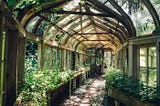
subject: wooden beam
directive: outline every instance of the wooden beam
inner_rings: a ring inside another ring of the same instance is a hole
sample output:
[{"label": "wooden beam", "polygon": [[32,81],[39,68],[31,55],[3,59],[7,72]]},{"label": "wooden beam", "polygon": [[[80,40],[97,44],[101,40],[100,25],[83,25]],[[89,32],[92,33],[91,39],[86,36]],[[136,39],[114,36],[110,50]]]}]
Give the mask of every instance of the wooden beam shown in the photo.
[{"label": "wooden beam", "polygon": [[106,34],[114,34],[110,32],[101,32],[89,33],[78,33],[78,32],[72,35],[99,35],[103,34],[101,35]]},{"label": "wooden beam", "polygon": [[[115,16],[111,14],[103,13],[104,14],[100,13],[86,12],[77,11],[79,12],[75,11],[70,11],[58,10],[60,11],[56,11],[55,13],[60,14],[69,14],[82,15],[92,16],[103,17],[110,17],[115,18]],[[52,11],[51,13],[53,13]]]},{"label": "wooden beam", "polygon": [[49,9],[54,8],[52,7],[56,8],[72,0],[56,0],[56,2],[49,2],[46,4],[38,6],[36,6],[27,11],[27,12],[23,17],[21,21],[21,25],[24,27],[28,22],[31,18],[35,16],[41,12],[46,11]]},{"label": "wooden beam", "polygon": [[[119,39],[121,43],[125,42],[125,39],[123,38],[124,37],[112,31],[109,31]],[[105,30],[107,30],[105,26],[104,28],[104,26],[97,23],[95,23],[96,26],[101,28]]]},{"label": "wooden beam", "polygon": [[110,40],[102,40],[98,39],[100,40],[81,40],[84,41],[112,41]]},{"label": "wooden beam", "polygon": [[[72,37],[73,38],[78,41],[80,42],[79,39],[76,38],[72,36],[68,31],[62,30],[64,29],[55,24],[52,24],[56,27],[55,28],[63,32],[64,33],[68,34],[71,38],[71,35]],[[52,23],[47,17],[40,15],[39,14],[40,17],[49,22]]]},{"label": "wooden beam", "polygon": [[[130,35],[131,36],[136,36],[136,33],[135,28],[132,22],[129,22],[127,18],[127,21],[126,18],[122,17],[123,16],[114,11],[110,8],[105,5],[104,5],[100,2],[97,0],[92,1],[94,0],[86,0],[87,2],[86,3],[92,7],[93,7],[101,12],[111,14],[109,15],[114,16],[115,20],[116,19],[123,24],[126,28]],[[113,18],[112,16],[111,18]]]}]

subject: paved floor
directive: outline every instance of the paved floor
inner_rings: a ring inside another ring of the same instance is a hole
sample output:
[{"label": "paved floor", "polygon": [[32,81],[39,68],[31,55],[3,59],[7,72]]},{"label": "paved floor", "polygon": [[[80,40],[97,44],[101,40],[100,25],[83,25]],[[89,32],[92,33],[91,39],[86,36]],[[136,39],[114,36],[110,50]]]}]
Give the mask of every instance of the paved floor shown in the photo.
[{"label": "paved floor", "polygon": [[105,89],[105,82],[104,75],[91,79],[87,80],[84,85],[80,86],[81,87],[77,89],[71,97],[70,95],[70,98],[64,101],[65,102],[61,104],[64,106],[104,106],[103,99],[104,99]]}]

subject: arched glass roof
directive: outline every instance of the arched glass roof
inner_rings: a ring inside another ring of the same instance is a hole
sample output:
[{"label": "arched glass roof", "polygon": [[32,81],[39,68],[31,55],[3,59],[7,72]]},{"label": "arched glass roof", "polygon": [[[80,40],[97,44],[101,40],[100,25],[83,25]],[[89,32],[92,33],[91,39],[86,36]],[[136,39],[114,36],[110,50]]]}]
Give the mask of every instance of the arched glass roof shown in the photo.
[{"label": "arched glass roof", "polygon": [[57,45],[63,45],[64,47],[68,47],[76,50],[80,50],[84,51],[88,48],[96,47],[100,48],[111,49],[115,51],[131,38],[141,35],[159,32],[160,27],[158,26],[160,25],[158,13],[157,14],[156,9],[159,9],[160,3],[156,4],[159,0],[151,0],[151,2],[148,0],[48,0],[44,1],[34,0],[23,0],[12,3],[8,0],[8,5],[13,8],[17,18],[20,22],[22,26],[27,32],[27,37],[32,36],[36,39],[42,39],[49,44]]}]

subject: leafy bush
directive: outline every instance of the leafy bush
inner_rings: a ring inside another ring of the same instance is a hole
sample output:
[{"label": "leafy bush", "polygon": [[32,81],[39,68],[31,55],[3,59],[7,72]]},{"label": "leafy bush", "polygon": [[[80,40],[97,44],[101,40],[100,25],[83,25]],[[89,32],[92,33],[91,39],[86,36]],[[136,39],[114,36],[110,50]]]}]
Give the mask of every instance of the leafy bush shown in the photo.
[{"label": "leafy bush", "polygon": [[50,70],[46,70],[44,71],[35,71],[28,73],[26,73],[25,78],[25,83],[20,94],[20,95],[22,98],[22,102],[27,102],[31,101],[34,105],[38,106],[42,106],[46,105],[47,101],[47,94],[46,92],[51,89],[58,87],[58,86],[60,83],[64,83],[68,81],[73,75],[71,71],[70,70],[66,70],[62,72],[59,71],[61,70],[56,70],[54,71]]},{"label": "leafy bush", "polygon": [[109,69],[107,73],[106,71],[106,86],[109,88],[113,88],[117,89],[117,90],[122,92],[126,95],[129,96],[133,96],[137,98],[141,99],[141,101],[148,101],[154,103],[160,104],[160,89],[158,87],[154,87],[153,85],[153,87],[144,85],[142,81],[138,80],[137,81],[134,77],[126,75],[123,71],[114,69],[112,68],[113,69]]}]

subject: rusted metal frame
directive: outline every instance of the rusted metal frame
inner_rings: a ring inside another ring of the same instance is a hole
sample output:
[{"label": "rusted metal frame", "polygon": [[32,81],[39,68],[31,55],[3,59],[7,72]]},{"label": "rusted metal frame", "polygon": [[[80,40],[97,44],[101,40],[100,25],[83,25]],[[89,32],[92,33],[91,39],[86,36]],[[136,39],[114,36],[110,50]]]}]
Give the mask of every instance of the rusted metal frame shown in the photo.
[{"label": "rusted metal frame", "polygon": [[[77,27],[79,24],[76,24],[69,29],[71,30],[67,30],[67,32],[72,31],[73,31],[73,29]],[[82,21],[85,22],[89,19],[85,19],[85,20]],[[69,37],[73,36],[72,33]],[[65,42],[67,42],[69,38],[65,40],[67,41]],[[87,26],[87,25],[86,24],[86,26]],[[84,27],[85,27],[85,26],[84,25]]]},{"label": "rusted metal frame", "polygon": [[36,31],[38,27],[41,23],[43,20],[44,19],[40,18],[37,23],[33,26],[32,32],[35,33],[36,33]]},{"label": "rusted metal frame", "polygon": [[92,16],[103,17],[110,17],[115,18],[115,16],[111,14],[104,13],[100,13],[86,12],[82,12],[70,11],[58,10],[60,11],[56,11],[55,13],[62,14],[69,14],[82,15]]},{"label": "rusted metal frame", "polygon": [[[70,24],[71,24],[71,20],[69,21],[65,24],[60,27],[63,28]],[[54,32],[53,35],[57,36],[55,35],[57,35],[59,31],[58,30]],[[73,21],[77,20],[79,17],[76,17]]]},{"label": "rusted metal frame", "polygon": [[[119,39],[121,43],[124,43],[125,42],[124,38],[123,38],[116,33],[112,31],[109,31]],[[97,23],[94,24],[101,28],[105,30],[109,28],[106,28],[103,26]]]},{"label": "rusted metal frame", "polygon": [[[71,26],[69,30],[66,31],[68,32],[74,29],[81,24],[79,23],[81,22],[77,23],[76,23]],[[82,22],[84,23],[89,20],[87,19],[83,19]],[[76,29],[75,31],[77,32]]]},{"label": "rusted metal frame", "polygon": [[[98,43],[104,45],[101,41],[107,41],[111,41],[111,45],[112,43],[115,47],[119,46],[113,41],[113,42],[110,40],[81,40],[81,42],[77,43],[76,47],[78,48],[79,44],[85,41],[89,41],[87,42],[92,41],[98,41]],[[108,44],[110,42],[106,43]]]},{"label": "rusted metal frame", "polygon": [[[75,38],[75,40],[77,40],[79,45],[80,42],[83,46],[87,46],[85,44],[80,41],[80,40],[74,37],[70,37],[73,38]],[[77,50],[76,47],[73,49]],[[66,41],[69,42],[69,39]],[[66,44],[67,44],[67,43],[66,42]]]},{"label": "rusted metal frame", "polygon": [[133,37],[131,36],[136,36],[136,30],[132,21],[129,15],[128,14],[127,15],[125,11],[124,13],[124,10],[114,1],[116,0],[109,0],[109,1],[111,4],[122,16],[123,17],[127,20],[126,21],[130,27],[132,32],[133,33],[130,33],[134,35],[129,35],[129,36]]},{"label": "rusted metal frame", "polygon": [[[56,27],[55,28],[69,35],[70,36],[72,35],[68,32],[64,30],[62,30],[64,29],[55,24],[52,24]],[[47,21],[52,23],[49,19],[41,15],[39,15],[40,17]],[[73,37],[71,38],[73,38],[78,41],[79,41],[77,38]]]},{"label": "rusted metal frame", "polygon": [[[64,20],[62,19],[64,19],[71,14],[65,14],[64,16],[59,19],[56,23],[60,23],[59,22]],[[60,27],[63,28],[67,26],[67,25],[71,23],[71,20],[69,21],[65,24]],[[77,8],[76,6],[73,10],[75,11],[79,9],[78,5]],[[53,33],[53,35],[57,35],[58,31],[57,31]],[[75,18],[74,18],[73,22],[74,21],[80,17],[78,16]],[[53,12],[50,14],[55,14]],[[54,38],[53,37],[53,39],[54,39]]]},{"label": "rusted metal frame", "polygon": [[[101,26],[104,26],[106,28],[110,29],[112,31],[112,33],[114,33],[115,35],[117,35],[118,38],[123,39],[124,43],[126,40],[122,33],[118,31],[117,32],[115,32],[115,29],[112,27],[111,26],[107,26],[102,23],[99,20],[98,22],[95,22],[96,24],[101,24]],[[118,32],[118,33],[117,33]]]},{"label": "rusted metal frame", "polygon": [[155,33],[160,33],[160,20],[158,15],[155,9],[151,3],[150,0],[141,0],[142,2],[146,7],[150,13],[154,21],[155,26],[156,28]]},{"label": "rusted metal frame", "polygon": [[[109,40],[103,40],[97,39],[99,40],[88,40],[91,41],[111,41]],[[84,41],[89,41],[87,40],[81,40]]]},{"label": "rusted metal frame", "polygon": [[[92,27],[92,24],[91,23],[87,24],[87,25],[83,27],[83,30],[88,29],[86,28]],[[73,33],[72,36],[79,35],[80,29],[75,31],[77,32],[75,33]]]},{"label": "rusted metal frame", "polygon": [[103,34],[101,35],[106,34],[113,34],[108,32],[102,32],[92,33],[88,32],[90,33],[78,33],[78,32],[72,35],[82,35],[80,34],[85,35],[95,35],[96,34],[100,35]]},{"label": "rusted metal frame", "polygon": [[[88,40],[88,38],[84,36],[82,35],[84,34],[79,34],[81,37],[87,40]],[[77,33],[79,32],[77,32],[73,30],[73,32]]]},{"label": "rusted metal frame", "polygon": [[[93,45],[88,45],[81,50],[85,50],[91,47],[97,47],[98,45],[97,44],[95,45],[91,44]],[[117,50],[115,49],[117,48],[112,45],[107,45],[108,47],[108,49],[112,49],[113,51]],[[106,47],[105,46],[105,48],[106,48]]]},{"label": "rusted metal frame", "polygon": [[111,30],[112,28],[115,32],[116,34],[116,31],[121,34],[121,35],[118,36],[121,36],[122,35],[123,39],[127,40],[127,39],[124,33],[122,33],[124,32],[120,30],[115,28],[115,27],[112,26],[107,24],[107,23],[100,22],[102,21],[98,19],[93,18],[100,23],[102,23],[102,25],[104,25],[110,28]]},{"label": "rusted metal frame", "polygon": [[29,10],[28,11],[25,15],[24,17],[23,15],[23,19],[21,21],[21,25],[24,27],[28,22],[31,18],[38,14],[40,14],[40,12],[49,10],[50,9],[54,7],[55,8],[59,6],[61,6],[65,4],[70,1],[72,0],[57,0],[57,1],[53,3],[53,2],[39,6],[37,6],[33,8],[32,8]]},{"label": "rusted metal frame", "polygon": [[[127,41],[125,39],[121,34],[121,32],[118,32],[118,34],[115,30],[115,28],[114,30],[111,26],[111,28],[108,26],[102,25],[104,24],[99,24],[100,25],[105,27],[111,30],[112,34],[113,32],[115,36],[116,34],[116,37],[120,38],[118,39],[123,39],[123,42]],[[98,23],[96,21],[97,25]]]},{"label": "rusted metal frame", "polygon": [[[64,14],[64,16],[63,17],[59,17],[61,18],[57,20],[56,23],[58,23],[70,15],[72,14]],[[76,11],[80,8],[78,7],[79,6],[75,7],[72,11]],[[53,14],[57,12],[55,11],[56,12],[51,12],[50,10],[44,12],[50,12],[50,14]]]},{"label": "rusted metal frame", "polygon": [[[105,37],[115,42],[114,43],[116,43],[118,45],[120,44],[120,40],[114,35],[114,33],[112,33],[112,31],[104,29],[101,28],[102,27],[101,25],[100,26],[97,26],[98,30],[100,30],[100,31],[107,31],[109,33],[106,35],[106,34],[103,34],[103,37]],[[115,38],[119,40],[118,42],[113,40],[112,36]],[[101,29],[99,29],[100,27]],[[111,35],[113,35],[111,36]],[[101,27],[100,26],[101,26]]]},{"label": "rusted metal frame", "polygon": [[[118,26],[118,27],[126,36],[126,38],[130,36],[129,35],[125,27],[115,23],[115,22],[110,20],[106,18],[101,18],[100,16],[100,19],[102,19],[107,22],[113,25]],[[118,22],[119,24],[119,21]]]},{"label": "rusted metal frame", "polygon": [[[94,29],[97,34],[97,30],[94,23],[95,23],[93,17],[89,16],[88,16],[91,22],[94,26]],[[85,8],[87,12],[91,12],[89,7],[86,5],[84,5]],[[99,39],[99,35],[95,35],[98,37]]]},{"label": "rusted metal frame", "polygon": [[[109,0],[109,1],[114,8],[122,15],[122,18],[123,16],[127,24],[128,22],[128,25],[125,25],[127,29],[127,26],[129,29],[128,28],[129,32],[128,30],[129,34],[130,37],[136,36],[136,30],[132,21],[128,14],[125,13],[127,12],[123,12],[125,11],[114,1],[116,0]],[[129,25],[129,28],[128,26]]]},{"label": "rusted metal frame", "polygon": [[133,25],[129,26],[131,25],[127,22],[129,21],[125,21],[127,20],[123,17],[121,17],[123,16],[119,14],[114,11],[105,5],[104,5],[100,2],[96,0],[92,1],[94,0],[87,0],[87,2],[86,3],[92,7],[95,6],[93,7],[103,13],[106,13],[114,15],[115,16],[110,18],[115,18],[116,19],[123,24],[126,28],[130,35],[131,36],[136,36],[136,34],[134,26],[135,25],[131,26]]},{"label": "rusted metal frame", "polygon": [[[100,18],[101,18],[101,17],[100,16]],[[94,17],[94,19],[95,19],[95,18]],[[102,24],[103,24],[103,23],[102,22]]]},{"label": "rusted metal frame", "polygon": [[[117,35],[112,32],[112,35],[116,36],[119,40],[121,44],[125,43],[118,37],[117,36]],[[95,24],[96,26],[101,28],[105,30],[107,29],[102,26],[98,24]],[[110,36],[108,35],[107,35],[108,37]],[[114,41],[115,43],[117,42],[115,41]]]},{"label": "rusted metal frame", "polygon": [[[66,44],[68,41],[69,37],[70,37],[74,36],[77,31],[76,32],[67,38],[64,44]],[[87,25],[82,28],[84,29],[92,24],[87,24]],[[75,28],[70,28],[73,29]],[[67,32],[69,32],[68,30]],[[74,25],[74,27],[75,27],[75,26]]]},{"label": "rusted metal frame", "polygon": [[[81,28],[80,29],[82,34],[83,32],[83,25],[82,18],[82,14],[80,17],[80,24]],[[82,4],[81,3],[79,4],[80,8],[80,12],[82,12]],[[88,39],[81,34],[80,36],[86,39],[87,41]],[[74,48],[77,49],[77,48],[78,47]],[[77,33],[76,30],[75,32]]]},{"label": "rusted metal frame", "polygon": [[[77,33],[77,32],[71,36],[76,36],[77,37],[76,33]],[[90,26],[90,24],[89,24],[85,26],[87,27],[86,28]],[[90,40],[88,38],[85,40]],[[80,39],[82,38],[78,38],[76,39]],[[83,29],[84,29],[84,28],[83,27]],[[79,34],[79,36],[80,36],[80,35]]]}]

